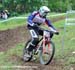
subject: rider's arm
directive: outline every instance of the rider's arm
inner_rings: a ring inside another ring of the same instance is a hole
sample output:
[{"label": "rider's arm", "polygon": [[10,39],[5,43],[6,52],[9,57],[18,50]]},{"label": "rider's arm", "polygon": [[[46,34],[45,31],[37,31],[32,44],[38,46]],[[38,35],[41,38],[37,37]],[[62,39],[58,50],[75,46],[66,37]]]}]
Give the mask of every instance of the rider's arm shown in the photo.
[{"label": "rider's arm", "polygon": [[46,19],[45,22],[50,28],[51,31],[56,32],[56,30],[54,26],[52,25],[50,20]]},{"label": "rider's arm", "polygon": [[33,21],[34,17],[39,13],[37,11],[33,11],[35,12],[31,13],[30,17],[29,15],[27,22],[28,20],[29,25],[34,26],[35,23]]},{"label": "rider's arm", "polygon": [[32,20],[33,20],[34,17],[35,16],[31,14],[30,17],[29,15],[27,20],[29,24],[29,25],[33,26],[34,24]]}]

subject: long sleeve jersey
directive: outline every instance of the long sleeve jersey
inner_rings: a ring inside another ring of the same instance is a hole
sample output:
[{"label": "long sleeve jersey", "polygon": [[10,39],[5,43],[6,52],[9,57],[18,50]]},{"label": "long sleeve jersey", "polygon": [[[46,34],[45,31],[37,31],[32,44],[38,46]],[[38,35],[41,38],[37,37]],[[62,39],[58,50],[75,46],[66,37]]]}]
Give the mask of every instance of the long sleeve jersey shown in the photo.
[{"label": "long sleeve jersey", "polygon": [[27,21],[28,21],[28,25],[33,26],[36,24],[39,25],[46,23],[52,30],[56,30],[52,24],[51,25],[51,21],[44,17],[41,17],[38,11],[35,11],[29,15]]}]

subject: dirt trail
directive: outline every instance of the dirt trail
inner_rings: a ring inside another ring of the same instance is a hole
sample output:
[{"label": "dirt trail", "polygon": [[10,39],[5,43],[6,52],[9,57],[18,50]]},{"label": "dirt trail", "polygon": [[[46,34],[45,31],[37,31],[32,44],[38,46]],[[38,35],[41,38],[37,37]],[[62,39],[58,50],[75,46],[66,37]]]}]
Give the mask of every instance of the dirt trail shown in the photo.
[{"label": "dirt trail", "polygon": [[[40,64],[39,59],[36,63],[36,61],[24,62],[20,56],[14,55],[13,55],[10,61],[16,62],[20,62],[21,63],[17,66],[22,66],[22,69],[21,67],[17,68],[12,68],[15,70],[72,70],[70,69],[75,70],[74,64],[72,67],[70,64],[70,66],[63,64],[65,63],[64,59],[59,59],[59,60],[55,58],[54,58],[50,64],[48,65],[44,65]],[[12,61],[12,59],[13,59],[13,60]]]},{"label": "dirt trail", "polygon": [[[67,68],[64,64],[64,60],[53,59],[51,63],[48,65],[44,65],[40,64],[39,60],[38,59],[36,63],[36,61],[24,62],[21,57],[22,56],[13,55],[12,58],[11,57],[9,61],[16,62],[22,62],[17,66],[22,66],[23,68],[20,67],[19,70],[68,70],[68,66]],[[15,68],[12,69],[18,70],[18,68],[15,69]],[[12,59],[13,59],[13,60],[12,61]]]},{"label": "dirt trail", "polygon": [[24,26],[20,27],[18,27],[14,29],[2,31],[0,31],[0,51],[4,51],[12,47],[15,47],[15,45],[21,42],[23,42],[27,41],[28,37],[29,39],[29,34],[27,33],[29,33],[26,27]]}]

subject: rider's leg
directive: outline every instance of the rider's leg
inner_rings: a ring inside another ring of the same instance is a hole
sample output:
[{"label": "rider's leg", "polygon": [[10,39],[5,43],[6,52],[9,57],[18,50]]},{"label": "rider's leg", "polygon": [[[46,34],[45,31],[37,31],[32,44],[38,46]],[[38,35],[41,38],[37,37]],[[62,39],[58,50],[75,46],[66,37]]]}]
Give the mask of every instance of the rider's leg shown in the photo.
[{"label": "rider's leg", "polygon": [[52,38],[53,37],[53,33],[51,31],[50,33],[50,38]]},{"label": "rider's leg", "polygon": [[29,46],[28,51],[30,51],[31,52],[34,48],[35,50],[37,43],[38,45],[39,39],[39,38],[33,38]]},{"label": "rider's leg", "polygon": [[32,39],[32,40],[29,46],[28,51],[31,51],[36,48],[37,43],[38,45],[39,39],[39,35],[37,30],[31,29],[30,32]]},{"label": "rider's leg", "polygon": [[25,55],[26,58],[30,58],[32,54],[33,48],[34,50],[39,40],[39,37],[37,36],[39,36],[37,31],[36,31],[33,29],[31,29],[30,32],[32,39],[31,43],[30,43],[28,48],[27,49],[27,53]]}]

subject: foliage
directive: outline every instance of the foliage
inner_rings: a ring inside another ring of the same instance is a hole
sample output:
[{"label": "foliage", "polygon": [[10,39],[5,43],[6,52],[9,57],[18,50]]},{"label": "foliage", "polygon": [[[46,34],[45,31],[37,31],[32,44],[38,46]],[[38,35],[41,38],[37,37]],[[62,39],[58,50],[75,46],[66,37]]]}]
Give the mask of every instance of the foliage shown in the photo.
[{"label": "foliage", "polygon": [[[3,9],[6,9],[10,11],[10,12],[14,12],[12,11],[19,13],[20,13],[27,12],[25,13],[30,12],[34,10],[38,10],[40,6],[44,5],[48,6],[51,10],[51,11],[60,12],[65,12],[67,10],[71,9],[75,9],[75,0],[1,0],[2,2],[3,7],[2,5]],[[0,3],[0,5],[1,5],[1,4]]]}]

